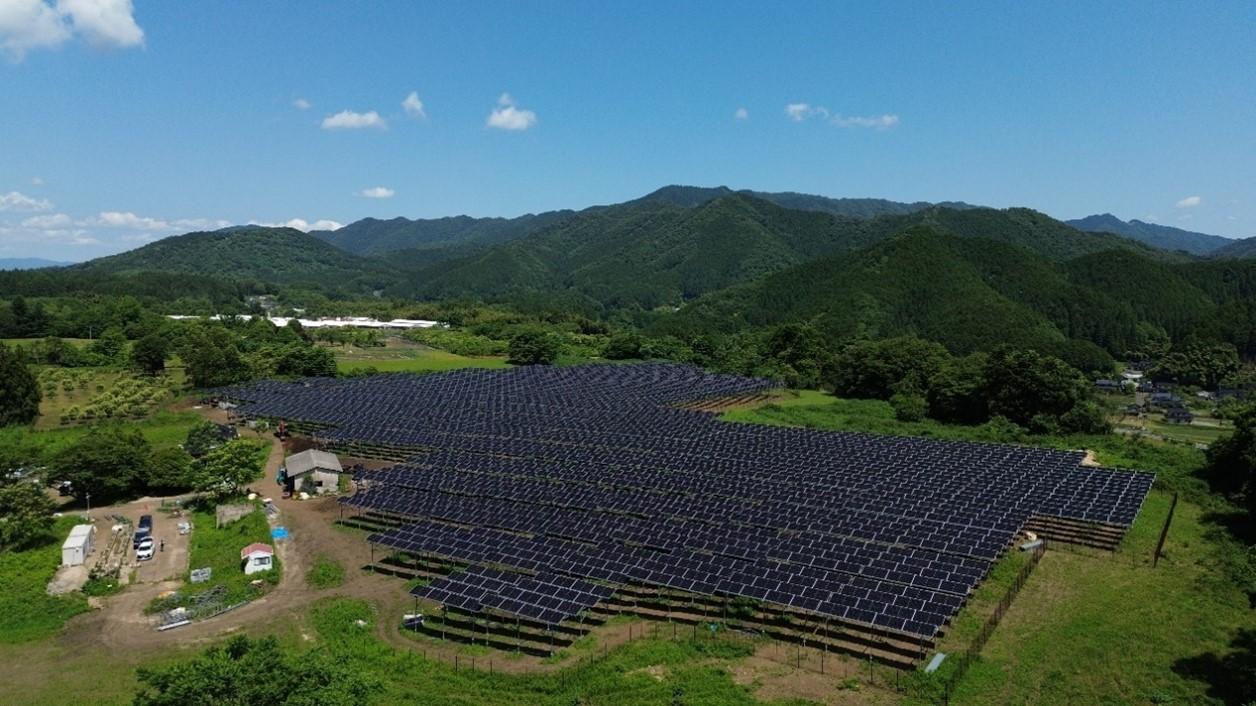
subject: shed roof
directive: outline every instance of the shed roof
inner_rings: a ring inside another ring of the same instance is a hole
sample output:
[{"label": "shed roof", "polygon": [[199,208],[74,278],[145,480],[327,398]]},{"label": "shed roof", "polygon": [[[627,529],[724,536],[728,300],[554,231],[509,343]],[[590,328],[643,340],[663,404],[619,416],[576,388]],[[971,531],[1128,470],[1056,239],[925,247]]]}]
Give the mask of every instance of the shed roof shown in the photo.
[{"label": "shed roof", "polygon": [[243,548],[240,553],[240,557],[242,560],[254,553],[262,553],[270,555],[274,555],[274,550],[270,545],[263,543],[253,543]]},{"label": "shed roof", "polygon": [[343,468],[336,455],[329,452],[311,449],[286,457],[284,464],[288,477],[294,477],[318,469],[334,472],[342,472]]}]

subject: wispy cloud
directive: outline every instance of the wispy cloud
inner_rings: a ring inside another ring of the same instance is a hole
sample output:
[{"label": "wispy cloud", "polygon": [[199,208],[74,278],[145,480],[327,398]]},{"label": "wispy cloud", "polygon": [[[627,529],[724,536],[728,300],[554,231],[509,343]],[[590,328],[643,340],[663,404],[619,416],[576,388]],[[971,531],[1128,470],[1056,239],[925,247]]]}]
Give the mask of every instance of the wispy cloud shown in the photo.
[{"label": "wispy cloud", "polygon": [[885,130],[897,126],[900,122],[899,116],[895,114],[887,114],[863,116],[849,116],[834,112],[823,106],[818,106],[803,102],[786,104],[785,113],[792,121],[801,122],[814,118],[821,119],[835,126],[845,128],[869,128],[879,130]]},{"label": "wispy cloud", "polygon": [[513,98],[507,93],[503,93],[499,98],[497,107],[493,109],[486,121],[486,126],[511,131],[521,131],[526,130],[535,125],[538,119],[535,112],[518,108]]},{"label": "wispy cloud", "polygon": [[375,186],[377,187],[367,188],[359,192],[360,196],[373,199],[387,199],[392,197],[396,194],[393,189],[382,186]]},{"label": "wispy cloud", "polygon": [[12,191],[5,194],[0,194],[0,211],[29,212],[51,210],[54,206],[49,200],[31,197],[16,191]]},{"label": "wispy cloud", "polygon": [[748,120],[750,116],[748,110],[744,107],[738,107],[734,112],[734,119],[740,121],[744,121]]},{"label": "wispy cloud", "polygon": [[58,0],[51,2],[44,0],[3,0],[0,4],[0,48],[15,62],[22,61],[30,50],[57,48],[77,36],[95,48],[124,48],[140,46],[144,43],[144,32],[135,21],[132,0]]},{"label": "wispy cloud", "polygon": [[304,98],[296,98],[292,103],[294,107],[300,110],[309,110],[312,106],[311,102]]},{"label": "wispy cloud", "polygon": [[844,116],[839,114],[832,117],[830,122],[840,127],[857,128],[889,129],[899,124],[900,120],[899,116],[892,114],[886,114],[871,116]]},{"label": "wispy cloud", "polygon": [[379,129],[387,129],[387,122],[375,111],[360,113],[348,110],[344,110],[340,112],[322,119],[321,127],[326,130],[345,129],[364,129],[368,128]]},{"label": "wispy cloud", "polygon": [[1175,203],[1175,207],[1179,209],[1192,208],[1200,205],[1203,201],[1202,197],[1195,195],[1182,198]]},{"label": "wispy cloud", "polygon": [[425,108],[423,103],[416,92],[412,91],[406,97],[401,104],[406,115],[413,118],[422,118],[426,117]]},{"label": "wispy cloud", "polygon": [[252,225],[259,225],[267,227],[286,227],[308,232],[312,230],[337,230],[343,227],[343,223],[328,219],[322,219],[311,222],[300,218],[293,218],[283,222],[265,222],[254,220],[248,222]]}]

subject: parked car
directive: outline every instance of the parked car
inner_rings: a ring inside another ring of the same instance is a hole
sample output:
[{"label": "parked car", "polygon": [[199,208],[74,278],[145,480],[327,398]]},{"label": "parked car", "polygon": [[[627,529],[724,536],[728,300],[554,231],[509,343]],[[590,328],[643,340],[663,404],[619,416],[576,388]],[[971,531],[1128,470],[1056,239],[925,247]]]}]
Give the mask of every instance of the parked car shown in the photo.
[{"label": "parked car", "polygon": [[145,561],[153,559],[155,543],[152,537],[146,537],[139,542],[136,552],[136,559],[139,561]]},{"label": "parked car", "polygon": [[153,523],[152,516],[147,514],[140,517],[133,539],[133,546],[138,549],[143,540],[151,536]]}]

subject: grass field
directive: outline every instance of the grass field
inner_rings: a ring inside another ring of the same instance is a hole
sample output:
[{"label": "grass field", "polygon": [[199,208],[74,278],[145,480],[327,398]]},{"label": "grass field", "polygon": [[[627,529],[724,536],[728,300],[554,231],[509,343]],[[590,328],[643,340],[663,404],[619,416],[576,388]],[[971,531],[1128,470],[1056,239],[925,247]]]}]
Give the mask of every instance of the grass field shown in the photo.
[{"label": "grass field", "polygon": [[324,589],[337,587],[343,583],[345,572],[344,567],[333,558],[328,556],[319,556],[307,572],[306,577],[307,584],[315,588]]},{"label": "grass field", "polygon": [[0,643],[20,643],[38,640],[54,635],[68,619],[89,609],[85,598],[80,592],[57,597],[47,595],[45,587],[61,563],[61,545],[72,527],[79,522],[76,518],[66,516],[58,520],[51,535],[40,545],[21,551],[0,551]]},{"label": "grass field", "polygon": [[508,367],[504,357],[471,357],[458,355],[445,351],[410,344],[406,346],[398,346],[375,349],[367,348],[355,348],[337,351],[337,368],[342,374],[372,369],[381,372],[438,372],[470,367],[491,369]]},{"label": "grass field", "polygon": [[[320,643],[346,664],[379,681],[383,690],[373,702],[379,704],[444,704],[474,706],[568,706],[572,704],[642,706],[674,704],[722,706],[757,703],[749,689],[734,682],[726,666],[729,660],[748,655],[746,646],[719,641],[677,642],[641,638],[611,652],[607,658],[588,661],[552,674],[509,675],[480,669],[459,669],[442,661],[426,660],[416,652],[402,652],[379,641],[370,627],[378,618],[367,604],[355,600],[331,599],[316,606],[312,619]],[[366,629],[355,625],[357,619],[368,622]]]},{"label": "grass field", "polygon": [[[0,429],[0,445],[13,444],[38,449],[42,457],[49,458],[62,449],[72,444],[88,432],[88,426],[77,426],[61,427],[43,430],[33,430],[27,427],[9,426]],[[158,412],[143,420],[123,422],[130,427],[138,429],[155,448],[167,448],[183,443],[189,430],[203,419],[192,412]]]}]

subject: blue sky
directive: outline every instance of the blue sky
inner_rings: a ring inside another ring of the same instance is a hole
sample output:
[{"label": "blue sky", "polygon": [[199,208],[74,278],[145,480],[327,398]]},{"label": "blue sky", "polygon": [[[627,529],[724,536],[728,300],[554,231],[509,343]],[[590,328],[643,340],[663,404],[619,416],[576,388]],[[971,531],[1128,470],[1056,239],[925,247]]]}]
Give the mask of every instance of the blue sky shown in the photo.
[{"label": "blue sky", "polygon": [[1104,212],[1235,237],[1256,236],[1256,3],[657,3],[177,2],[110,0],[0,0],[0,257],[35,256],[75,261],[126,249],[158,237],[225,223],[346,223],[367,216],[509,215],[627,200],[669,183],[913,200],[961,200],[993,206],[1027,205],[1063,219]]}]

